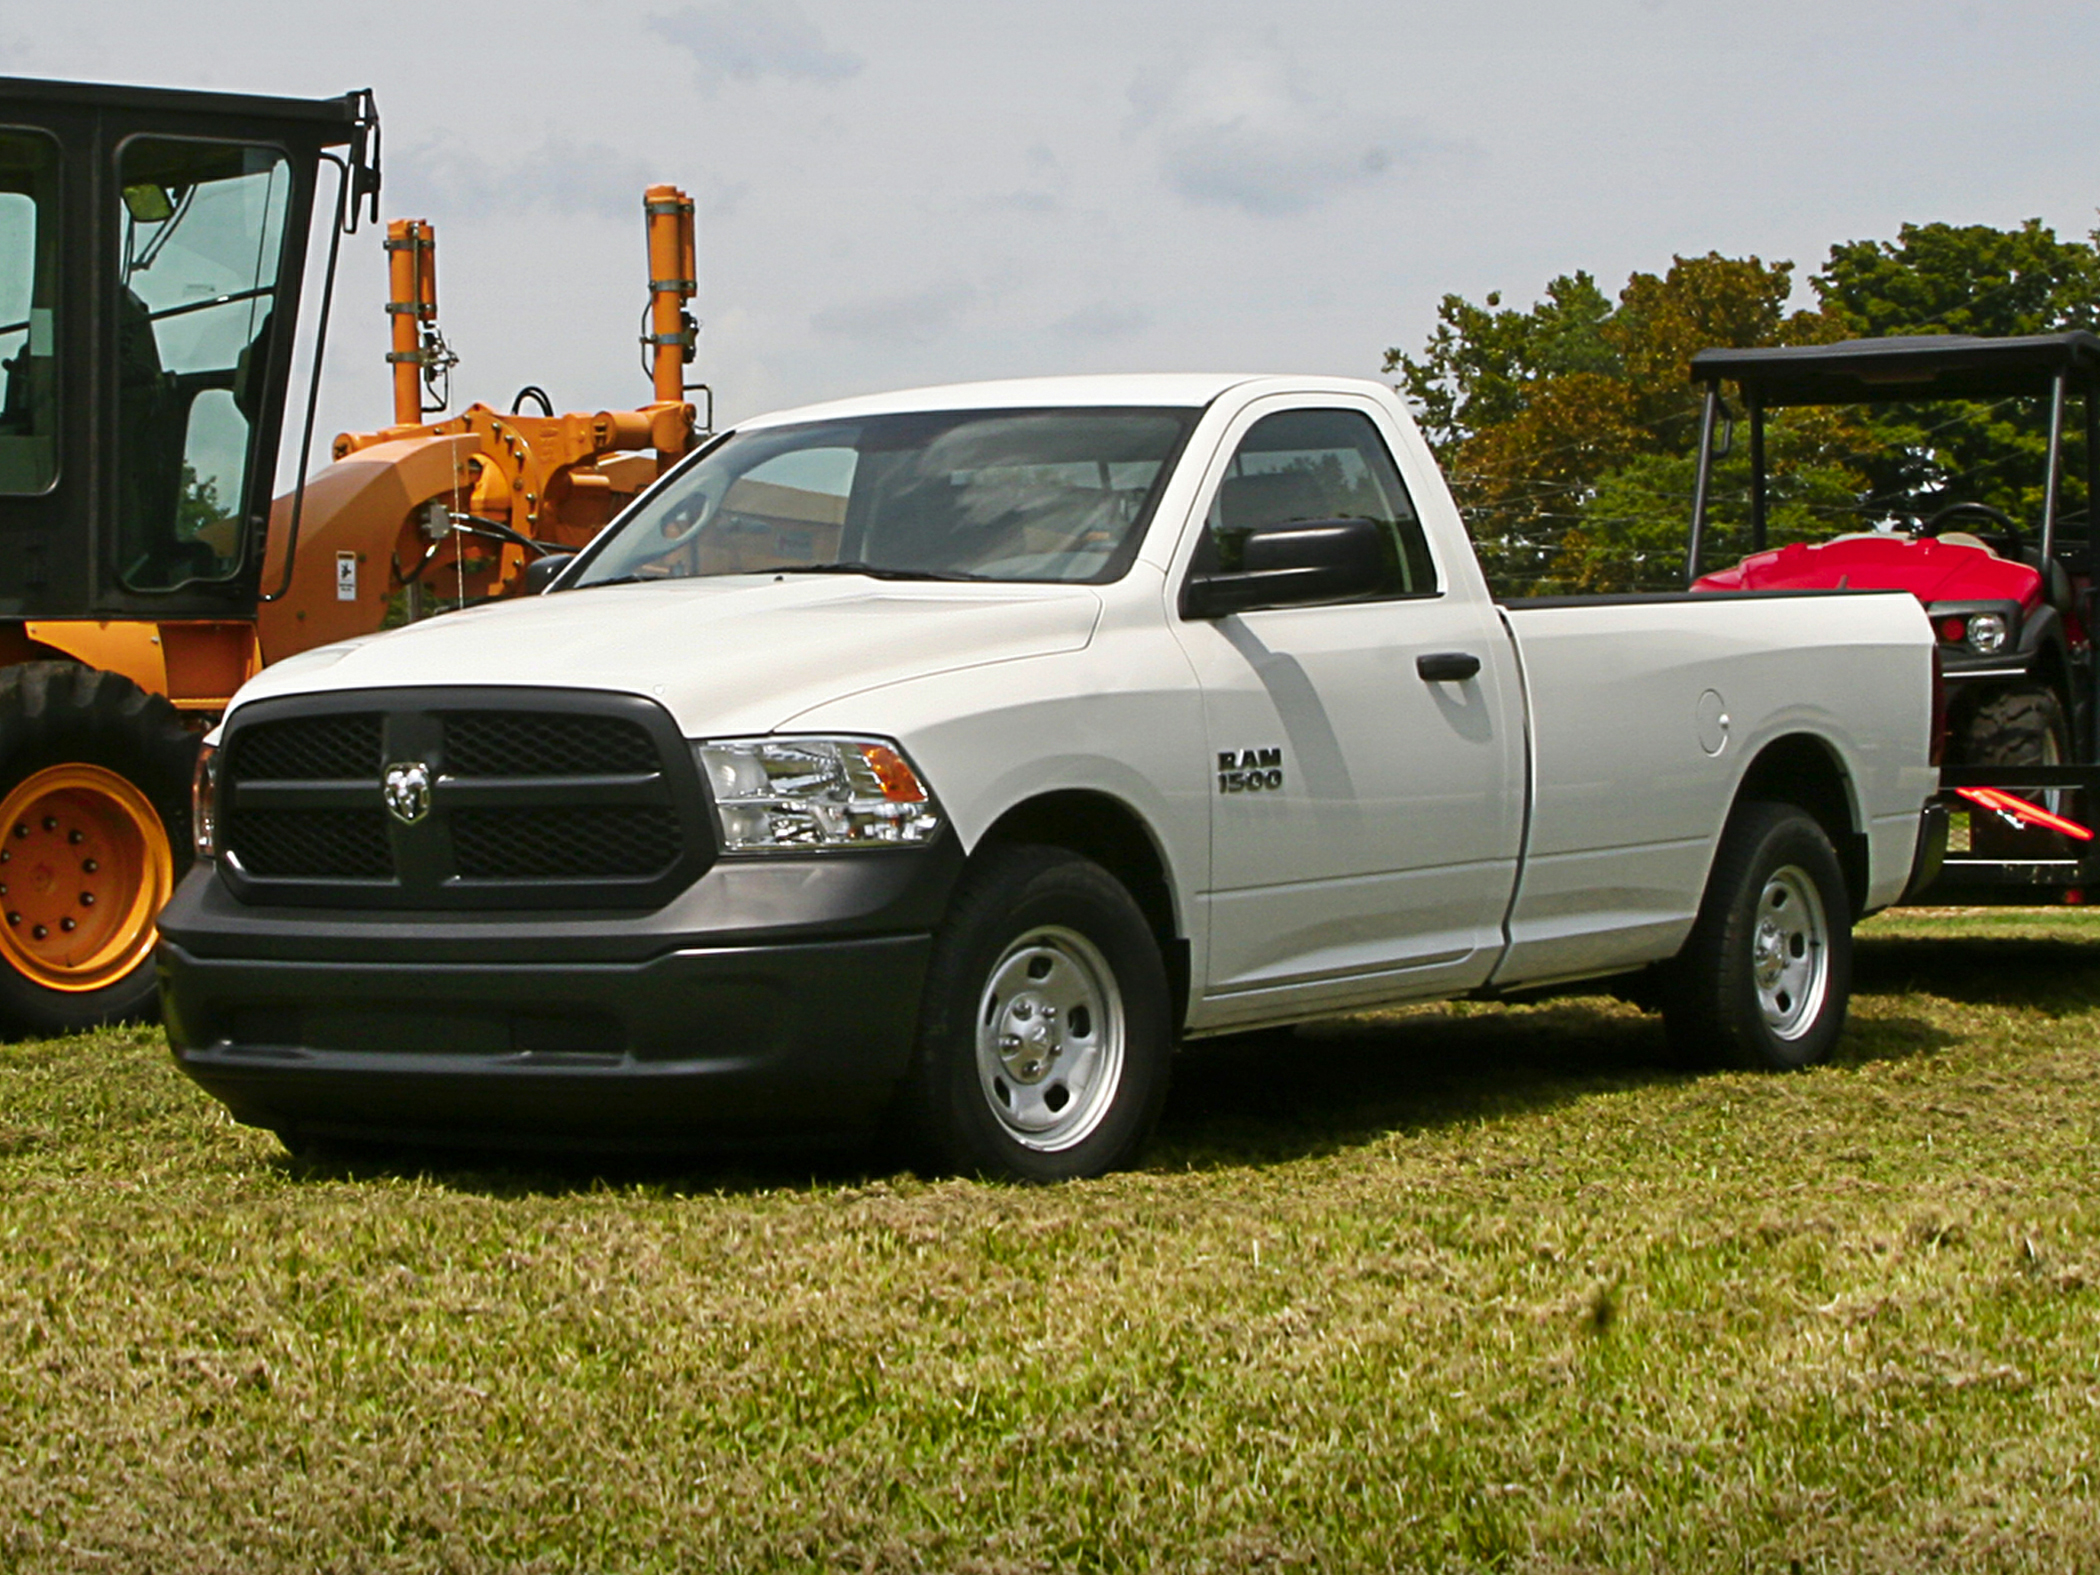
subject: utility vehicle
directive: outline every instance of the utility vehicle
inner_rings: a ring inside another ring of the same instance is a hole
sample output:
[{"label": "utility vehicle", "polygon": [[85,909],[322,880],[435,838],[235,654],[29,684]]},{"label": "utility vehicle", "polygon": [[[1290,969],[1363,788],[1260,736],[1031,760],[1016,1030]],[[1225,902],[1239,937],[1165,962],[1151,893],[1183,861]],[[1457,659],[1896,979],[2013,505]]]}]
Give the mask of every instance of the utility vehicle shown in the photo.
[{"label": "utility vehicle", "polygon": [[[2100,846],[2090,834],[2100,777],[2100,733],[2093,640],[2100,548],[2088,501],[2100,488],[2100,338],[2075,331],[2008,338],[1930,335],[1787,347],[1703,350],[1692,361],[1692,377],[1707,386],[1687,574],[1694,590],[1736,592],[1889,589],[1911,592],[1924,606],[1936,634],[1943,723],[1942,796],[1935,815],[1948,827],[1944,862],[1912,900],[1976,903],[2078,903],[2100,882]],[[1954,401],[2011,402],[2023,399],[2048,412],[2038,518],[2020,519],[1984,499],[2008,477],[1941,474],[1927,497],[1883,501],[1867,527],[1826,541],[1768,544],[1767,411],[1800,406],[1915,406],[1928,424]],[[1724,383],[1739,388],[1749,425],[1751,555],[1726,570],[1702,572]],[[2076,507],[2066,507],[2070,465],[2082,457]]]}]

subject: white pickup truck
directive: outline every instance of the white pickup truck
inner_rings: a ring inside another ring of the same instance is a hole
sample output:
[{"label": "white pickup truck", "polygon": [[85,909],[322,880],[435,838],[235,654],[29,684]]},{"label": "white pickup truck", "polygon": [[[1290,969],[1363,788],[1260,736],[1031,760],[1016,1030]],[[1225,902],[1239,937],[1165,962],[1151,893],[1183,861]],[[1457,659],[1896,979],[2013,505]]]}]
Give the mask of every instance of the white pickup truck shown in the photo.
[{"label": "white pickup truck", "polygon": [[1495,603],[1436,467],[1402,405],[1381,385],[1317,377],[1129,376],[993,383],[857,399],[749,421],[664,478],[535,598],[466,611],[281,662],[241,691],[199,765],[198,861],[160,921],[164,1012],[178,1062],[237,1116],[299,1142],[334,1136],[654,1147],[730,1142],[779,1129],[906,1132],[935,1164],[1036,1180],[1096,1173],[1131,1160],[1161,1104],[1177,1042],[1369,1006],[1638,975],[1688,1051],[1785,1069],[1828,1053],[1847,1005],[1851,923],[1906,889],[1931,793],[1931,634],[1914,598],[1899,594],[1658,597]]}]

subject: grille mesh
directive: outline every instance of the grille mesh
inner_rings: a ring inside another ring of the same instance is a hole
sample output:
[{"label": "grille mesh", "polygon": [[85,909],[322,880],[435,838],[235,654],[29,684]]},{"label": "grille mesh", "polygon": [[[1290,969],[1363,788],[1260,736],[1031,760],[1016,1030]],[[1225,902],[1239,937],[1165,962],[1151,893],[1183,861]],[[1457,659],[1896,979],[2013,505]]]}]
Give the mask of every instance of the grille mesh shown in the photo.
[{"label": "grille mesh", "polygon": [[240,733],[228,774],[237,781],[372,779],[382,766],[381,716],[374,714],[344,714],[299,718],[266,723]]},{"label": "grille mesh", "polygon": [[661,806],[601,806],[458,810],[451,815],[455,867],[460,877],[472,880],[537,880],[651,876],[667,868],[680,852],[679,824],[672,811]]},{"label": "grille mesh", "polygon": [[[661,746],[651,727],[622,712],[498,707],[430,710],[380,697],[372,711],[282,716],[233,730],[225,759],[224,842],[241,872],[265,883],[251,895],[266,900],[417,906],[613,905],[663,899],[655,887],[687,857],[684,819],[669,799],[676,783],[690,777],[672,733]],[[414,825],[397,825],[384,809],[381,778],[386,761],[414,756],[437,767],[438,780],[428,816]]]},{"label": "grille mesh", "polygon": [[445,714],[445,772],[458,777],[631,775],[652,773],[660,769],[655,743],[644,729],[623,719],[582,714],[482,711]]},{"label": "grille mesh", "polygon": [[257,876],[332,879],[389,879],[394,871],[382,811],[375,809],[272,809],[241,809],[228,828],[228,846],[246,870]]}]

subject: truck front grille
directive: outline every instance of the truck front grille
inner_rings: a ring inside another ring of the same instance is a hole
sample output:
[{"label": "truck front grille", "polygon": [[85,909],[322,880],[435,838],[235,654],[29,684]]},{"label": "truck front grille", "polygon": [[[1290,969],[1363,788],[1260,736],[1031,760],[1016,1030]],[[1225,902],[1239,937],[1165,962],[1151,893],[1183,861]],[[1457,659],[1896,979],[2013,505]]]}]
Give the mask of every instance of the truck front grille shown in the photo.
[{"label": "truck front grille", "polygon": [[368,713],[300,718],[255,726],[239,734],[238,758],[228,769],[249,780],[368,779],[382,764],[382,716]]},{"label": "truck front grille", "polygon": [[611,806],[502,810],[460,810],[451,817],[455,859],[462,878],[478,880],[536,880],[649,876],[661,871],[678,855],[679,829],[675,815],[664,806]]},{"label": "truck front grille", "polygon": [[384,880],[392,878],[393,867],[383,811],[375,809],[253,809],[243,811],[235,820],[241,864],[255,875],[278,878],[311,878],[335,880]]},{"label": "truck front grille", "polygon": [[668,713],[639,697],[563,692],[408,690],[263,701],[240,709],[229,724],[221,777],[222,875],[247,901],[409,907],[626,906],[657,905],[699,873],[714,853],[697,770]]},{"label": "truck front grille", "polygon": [[657,751],[647,731],[623,719],[588,715],[480,711],[444,713],[447,769],[458,777],[487,777],[647,773],[658,769]]}]

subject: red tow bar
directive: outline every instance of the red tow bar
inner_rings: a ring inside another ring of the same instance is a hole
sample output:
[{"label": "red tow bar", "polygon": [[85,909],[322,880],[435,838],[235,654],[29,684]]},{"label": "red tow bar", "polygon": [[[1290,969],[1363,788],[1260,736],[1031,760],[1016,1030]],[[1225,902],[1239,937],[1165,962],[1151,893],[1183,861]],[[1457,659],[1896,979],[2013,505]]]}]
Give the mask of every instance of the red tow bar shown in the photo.
[{"label": "red tow bar", "polygon": [[1956,788],[1959,796],[1987,810],[1993,811],[2016,825],[2030,825],[2051,830],[2080,841],[2092,841],[2094,831],[1998,788]]}]

